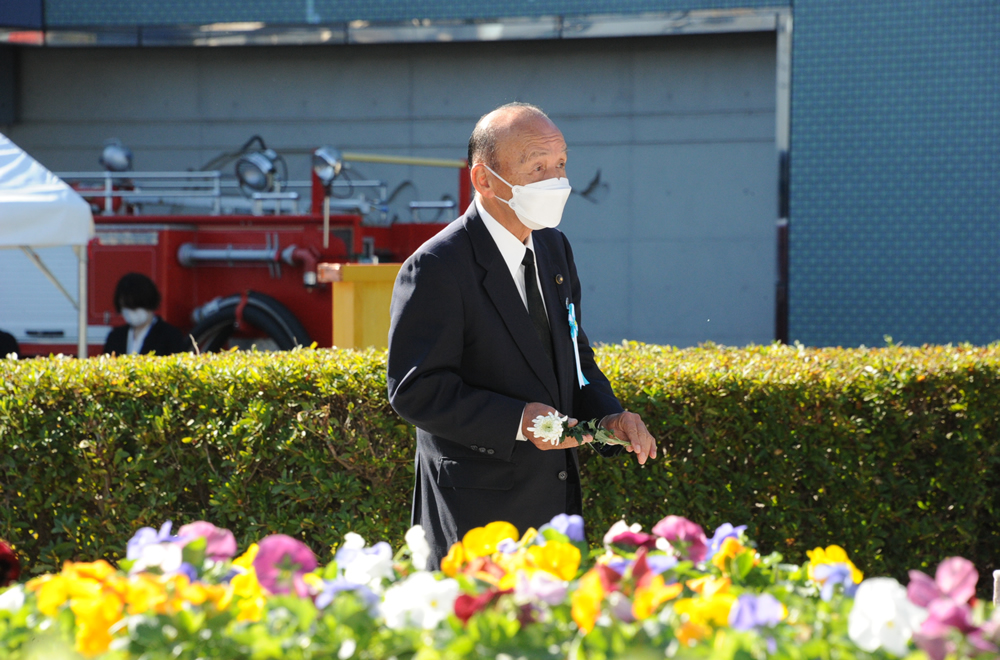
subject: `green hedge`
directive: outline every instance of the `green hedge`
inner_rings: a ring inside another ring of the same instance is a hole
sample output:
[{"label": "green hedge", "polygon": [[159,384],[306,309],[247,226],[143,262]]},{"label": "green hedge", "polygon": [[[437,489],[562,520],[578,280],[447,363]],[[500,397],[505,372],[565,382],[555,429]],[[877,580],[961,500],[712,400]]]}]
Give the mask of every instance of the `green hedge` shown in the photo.
[{"label": "green hedge", "polygon": [[[625,406],[642,414],[660,444],[661,457],[640,468],[631,456],[609,460],[583,449],[585,509],[591,543],[620,517],[650,527],[665,511],[685,515],[712,528],[722,522],[745,523],[763,551],[780,550],[790,561],[803,562],[808,548],[840,543],[866,574],[904,577],[907,568],[935,566],[944,556],[965,555],[986,575],[1000,566],[1000,498],[997,439],[1000,432],[1000,346],[812,350],[783,346],[684,349],[629,344],[601,347],[597,356]],[[273,531],[298,536],[322,554],[348,530],[399,545],[409,520],[413,432],[387,406],[382,352],[306,350],[275,354],[243,353],[159,358],[0,360],[0,536],[14,542],[34,573],[57,569],[65,559],[117,558],[122,543],[138,526],[205,519],[233,530],[242,545]]]}]

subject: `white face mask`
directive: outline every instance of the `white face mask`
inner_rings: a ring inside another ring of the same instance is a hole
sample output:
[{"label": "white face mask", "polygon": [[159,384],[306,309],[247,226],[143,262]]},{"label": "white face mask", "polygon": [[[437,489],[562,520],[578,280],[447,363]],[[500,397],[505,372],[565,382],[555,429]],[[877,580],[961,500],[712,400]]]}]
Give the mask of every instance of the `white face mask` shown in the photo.
[{"label": "white face mask", "polygon": [[122,308],[121,313],[128,325],[134,328],[141,328],[148,324],[152,319],[153,313],[149,310],[140,308],[136,309]]},{"label": "white face mask", "polygon": [[506,204],[514,211],[518,218],[528,229],[535,230],[547,228],[555,228],[560,223],[563,211],[572,189],[566,177],[555,178],[534,182],[523,186],[510,184],[488,166],[484,164],[487,169],[512,189],[510,201],[495,197],[500,201]]}]

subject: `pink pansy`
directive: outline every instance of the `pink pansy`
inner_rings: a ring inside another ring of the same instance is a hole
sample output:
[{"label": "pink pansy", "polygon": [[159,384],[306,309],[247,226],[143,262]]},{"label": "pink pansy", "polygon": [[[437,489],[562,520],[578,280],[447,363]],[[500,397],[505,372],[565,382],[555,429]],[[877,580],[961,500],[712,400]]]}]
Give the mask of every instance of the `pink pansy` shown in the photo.
[{"label": "pink pansy", "polygon": [[655,548],[656,542],[656,537],[642,532],[625,531],[615,536],[611,541],[611,544],[651,548]]},{"label": "pink pansy", "polygon": [[934,580],[920,571],[910,571],[911,580],[907,588],[907,597],[914,604],[927,608],[928,615],[921,625],[919,632],[914,633],[914,642],[933,660],[942,660],[957,649],[951,638],[954,630],[960,632],[974,649],[981,652],[996,652],[996,647],[984,638],[984,631],[974,624],[969,602],[974,599],[978,573],[972,563],[960,557],[950,557],[938,566]]},{"label": "pink pansy", "polygon": [[922,572],[914,570],[909,571],[910,582],[907,588],[909,600],[918,606],[927,607],[934,600],[945,596],[958,603],[967,603],[974,597],[976,585],[978,581],[978,573],[973,564],[964,558],[958,557],[949,557],[938,566],[934,580]]},{"label": "pink pansy", "polygon": [[217,527],[211,523],[204,521],[197,521],[180,527],[179,537],[187,537],[185,543],[189,542],[195,538],[200,537],[206,539],[206,556],[214,561],[223,561],[231,558],[236,554],[237,546],[234,536],[229,530]]},{"label": "pink pansy", "polygon": [[997,647],[984,638],[983,630],[977,627],[972,620],[971,608],[966,603],[959,603],[947,597],[942,597],[934,600],[929,604],[927,617],[922,624],[919,632],[914,634],[914,640],[921,649],[925,651],[932,660],[943,660],[950,653],[955,652],[955,645],[949,638],[951,630],[960,631],[971,646],[981,652],[996,653]]},{"label": "pink pansy", "polygon": [[286,594],[293,591],[300,597],[307,597],[309,592],[302,576],[313,571],[317,566],[317,561],[311,549],[300,541],[282,534],[275,534],[267,537],[260,541],[259,550],[253,564],[260,584],[273,594]]},{"label": "pink pansy", "polygon": [[653,533],[668,540],[674,547],[685,546],[686,556],[694,562],[700,562],[705,559],[708,549],[707,538],[701,526],[683,517],[671,515],[664,518],[652,528]]}]

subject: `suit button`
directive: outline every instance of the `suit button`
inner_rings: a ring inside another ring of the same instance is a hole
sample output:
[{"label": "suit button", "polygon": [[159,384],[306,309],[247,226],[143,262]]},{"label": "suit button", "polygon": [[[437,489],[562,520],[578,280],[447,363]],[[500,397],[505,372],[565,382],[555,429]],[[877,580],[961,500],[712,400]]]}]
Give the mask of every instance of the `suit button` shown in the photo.
[{"label": "suit button", "polygon": [[483,447],[479,447],[479,452],[481,453],[485,453],[487,452],[487,448]]},{"label": "suit button", "polygon": [[495,450],[491,448],[492,449],[488,449],[487,452],[488,455],[493,455],[495,452]]},{"label": "suit button", "polygon": [[476,451],[480,448],[479,447],[475,445],[473,445],[469,447],[471,450]]},{"label": "suit button", "polygon": [[564,280],[563,276],[560,274],[555,275],[555,280],[556,284],[562,284]]},{"label": "suit button", "polygon": [[557,476],[558,476],[558,479],[562,481],[566,481],[568,477],[568,475],[567,471],[560,471]]}]

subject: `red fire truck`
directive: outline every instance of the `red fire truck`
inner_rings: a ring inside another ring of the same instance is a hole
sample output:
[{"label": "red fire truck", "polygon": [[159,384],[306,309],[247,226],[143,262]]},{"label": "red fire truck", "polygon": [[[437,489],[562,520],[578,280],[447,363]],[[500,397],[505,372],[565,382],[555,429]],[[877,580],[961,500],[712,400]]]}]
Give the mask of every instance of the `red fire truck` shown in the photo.
[{"label": "red fire truck", "polygon": [[[106,171],[60,173],[92,206],[97,234],[88,247],[88,324],[97,327],[125,323],[113,306],[113,291],[121,276],[132,271],[149,275],[161,292],[160,316],[194,337],[201,352],[232,348],[289,349],[297,345],[329,347],[332,341],[332,304],[329,286],[317,280],[318,263],[401,262],[470,203],[470,184],[465,161],[404,157],[342,152],[326,146],[313,151],[311,181],[289,181],[283,158],[256,136],[235,153],[223,155],[235,163],[235,178],[226,176],[218,169],[178,172],[131,172],[131,153],[118,141],[108,141],[101,158]],[[428,201],[408,201],[409,217],[388,217],[388,209],[393,197],[384,181],[359,179],[352,164],[361,162],[455,168],[458,172],[457,196]],[[22,344],[23,355],[75,354],[75,346],[48,342]],[[101,347],[90,345],[91,355]]]}]

